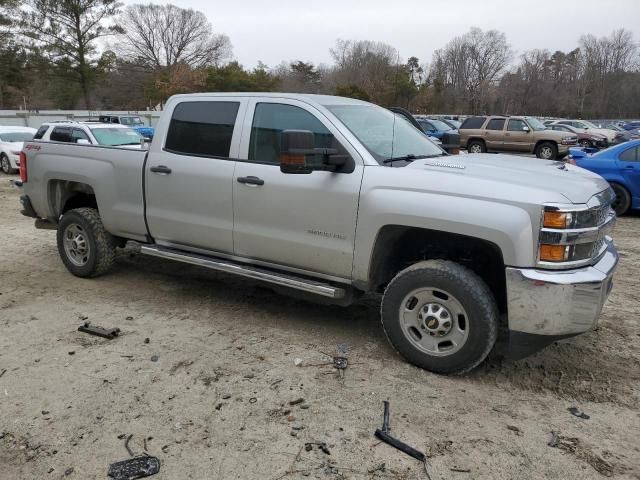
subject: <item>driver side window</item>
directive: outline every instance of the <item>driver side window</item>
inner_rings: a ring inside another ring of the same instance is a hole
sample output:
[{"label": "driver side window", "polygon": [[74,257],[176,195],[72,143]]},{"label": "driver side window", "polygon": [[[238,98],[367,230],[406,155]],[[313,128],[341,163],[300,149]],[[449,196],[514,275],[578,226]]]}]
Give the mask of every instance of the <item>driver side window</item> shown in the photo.
[{"label": "driver side window", "polygon": [[525,127],[529,128],[528,127],[528,126],[523,120],[519,119],[509,119],[507,130],[510,131],[519,132],[523,132]]},{"label": "driver side window", "polygon": [[[248,155],[248,160],[277,165],[280,161],[281,147],[281,138],[283,130],[304,130],[311,131],[314,135],[316,148],[334,148],[339,150],[340,154],[347,154],[344,149],[326,127],[314,115],[299,107],[291,105],[271,103],[258,103],[255,108]],[[322,164],[323,160],[322,155],[316,155],[312,158],[308,157],[308,163],[315,163]]]}]

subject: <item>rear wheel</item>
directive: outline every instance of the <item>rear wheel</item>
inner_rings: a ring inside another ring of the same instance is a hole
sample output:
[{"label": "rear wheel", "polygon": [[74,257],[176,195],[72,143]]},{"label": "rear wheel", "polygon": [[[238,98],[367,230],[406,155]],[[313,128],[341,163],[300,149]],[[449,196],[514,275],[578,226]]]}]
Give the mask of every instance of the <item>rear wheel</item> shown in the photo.
[{"label": "rear wheel", "polygon": [[612,207],[616,213],[617,216],[621,216],[625,214],[629,209],[631,205],[631,196],[628,190],[623,186],[619,184],[615,183],[610,183],[611,186],[616,196],[612,204]]},{"label": "rear wheel", "polygon": [[381,312],[383,327],[390,342],[400,354],[410,362],[420,367],[437,373],[450,374],[464,373],[474,368],[484,360],[495,344],[498,326],[498,310],[492,293],[486,284],[472,271],[454,262],[441,260],[431,260],[418,263],[402,271],[389,283],[383,298]]},{"label": "rear wheel", "polygon": [[558,150],[556,145],[550,142],[542,142],[536,149],[536,156],[539,158],[549,160],[554,160],[558,158]]},{"label": "rear wheel", "polygon": [[467,147],[467,151],[470,153],[486,153],[486,147],[485,143],[480,140],[471,140],[470,142],[469,140]]},{"label": "rear wheel", "polygon": [[95,277],[106,273],[114,263],[116,243],[115,239],[105,230],[97,210],[92,208],[79,208],[68,211],[64,214],[58,226],[57,233],[57,243],[60,256],[67,269],[73,274],[80,277]]}]

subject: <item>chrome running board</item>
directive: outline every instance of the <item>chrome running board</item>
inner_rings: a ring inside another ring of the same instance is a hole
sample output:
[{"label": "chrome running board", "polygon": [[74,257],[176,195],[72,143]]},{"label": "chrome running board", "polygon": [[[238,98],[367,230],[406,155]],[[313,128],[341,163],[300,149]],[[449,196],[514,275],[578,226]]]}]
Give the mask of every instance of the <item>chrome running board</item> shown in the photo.
[{"label": "chrome running board", "polygon": [[346,293],[345,289],[305,278],[277,272],[265,269],[233,262],[228,260],[196,254],[154,245],[142,245],[140,249],[141,253],[148,255],[203,267],[227,273],[235,274],[256,280],[263,281],[330,298],[341,299],[345,297]]}]

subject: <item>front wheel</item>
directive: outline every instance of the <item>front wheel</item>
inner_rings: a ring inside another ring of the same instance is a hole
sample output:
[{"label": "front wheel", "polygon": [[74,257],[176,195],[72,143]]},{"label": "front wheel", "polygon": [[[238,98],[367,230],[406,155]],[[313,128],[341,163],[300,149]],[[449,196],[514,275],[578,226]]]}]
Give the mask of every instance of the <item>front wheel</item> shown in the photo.
[{"label": "front wheel", "polygon": [[547,160],[555,160],[558,156],[558,149],[556,145],[552,143],[548,142],[544,142],[539,145],[536,149],[536,157]]},{"label": "front wheel", "polygon": [[16,170],[11,167],[11,165],[10,161],[8,157],[4,152],[0,156],[0,166],[1,170],[6,174],[9,174],[16,173]]},{"label": "front wheel", "polygon": [[483,280],[470,270],[454,262],[441,260],[431,260],[418,263],[400,272],[388,285],[383,298],[381,312],[383,327],[389,341],[402,356],[419,367],[441,374],[459,374],[472,370],[485,359],[495,344],[498,328],[498,310],[492,293]]},{"label": "front wheel", "polygon": [[73,274],[79,277],[95,277],[106,273],[112,266],[115,260],[115,253],[116,243],[113,237],[104,229],[98,210],[91,208],[79,208],[68,211],[64,214],[58,226],[57,233],[57,244],[60,256],[67,269]]},{"label": "front wheel", "polygon": [[628,190],[623,186],[619,184],[615,183],[610,183],[611,186],[615,194],[615,198],[611,206],[615,211],[617,216],[621,216],[625,214],[629,209],[631,205],[631,196]]}]

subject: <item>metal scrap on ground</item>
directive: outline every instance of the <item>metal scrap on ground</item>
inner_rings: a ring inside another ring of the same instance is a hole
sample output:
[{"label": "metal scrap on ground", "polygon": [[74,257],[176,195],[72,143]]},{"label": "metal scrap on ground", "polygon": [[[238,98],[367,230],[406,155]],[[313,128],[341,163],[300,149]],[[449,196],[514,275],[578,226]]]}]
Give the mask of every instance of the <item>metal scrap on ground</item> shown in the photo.
[{"label": "metal scrap on ground", "polygon": [[89,323],[91,322],[86,322],[78,328],[78,331],[105,338],[110,339],[117,337],[120,333],[120,328],[109,328],[109,329],[98,326],[94,326]]}]

